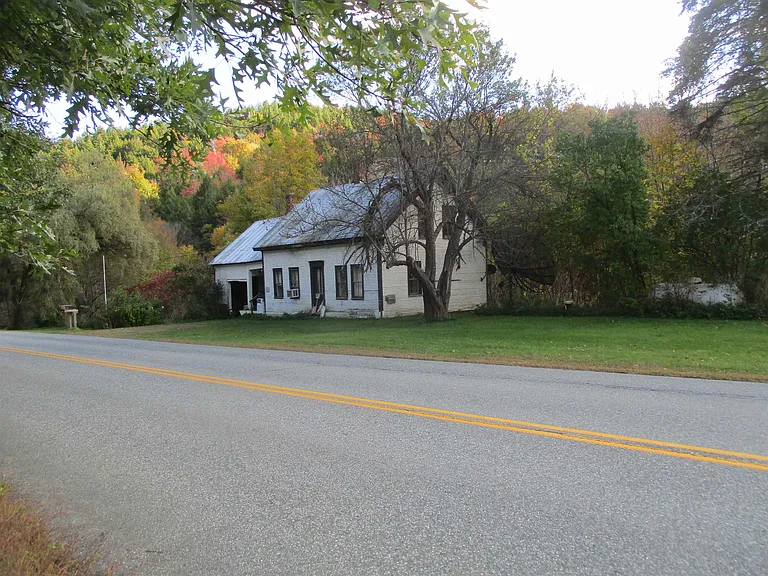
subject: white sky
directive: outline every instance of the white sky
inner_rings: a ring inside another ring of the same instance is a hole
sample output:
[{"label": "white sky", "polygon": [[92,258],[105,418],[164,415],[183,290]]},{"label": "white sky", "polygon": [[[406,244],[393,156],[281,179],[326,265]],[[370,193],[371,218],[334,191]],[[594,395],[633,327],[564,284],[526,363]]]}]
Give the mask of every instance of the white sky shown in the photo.
[{"label": "white sky", "polygon": [[[680,15],[679,0],[499,0],[486,0],[487,9],[477,12],[461,0],[448,0],[449,5],[471,14],[488,25],[494,38],[501,38],[516,57],[516,74],[533,83],[539,80],[547,81],[552,74],[566,83],[576,87],[583,103],[609,107],[620,103],[645,102],[665,99],[670,87],[668,81],[660,77],[667,59],[675,57],[677,48],[687,33],[688,17]],[[59,136],[66,107],[57,102],[49,111],[49,135]],[[274,90],[269,87],[258,89],[246,86],[244,93],[247,104],[257,104],[274,96]],[[233,96],[228,65],[222,61],[217,67],[216,74],[224,96]]]},{"label": "white sky", "polygon": [[[532,82],[549,79],[552,74],[569,84],[575,85],[584,97],[583,103],[612,106],[620,103],[637,101],[643,103],[665,98],[670,88],[668,81],[660,78],[666,60],[675,56],[679,45],[687,33],[688,16],[681,16],[680,0],[532,0],[486,0],[487,9],[480,12],[479,19],[488,25],[494,37],[503,39],[510,51],[517,56],[516,69],[518,75]],[[450,5],[463,10],[463,0],[451,0]]]}]

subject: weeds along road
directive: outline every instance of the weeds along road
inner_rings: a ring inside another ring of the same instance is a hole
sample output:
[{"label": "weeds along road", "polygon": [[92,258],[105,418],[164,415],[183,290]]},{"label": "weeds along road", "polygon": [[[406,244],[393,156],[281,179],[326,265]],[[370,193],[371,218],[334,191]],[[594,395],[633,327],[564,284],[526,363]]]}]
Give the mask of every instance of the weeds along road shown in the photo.
[{"label": "weeds along road", "polygon": [[55,514],[57,525],[78,534],[83,545],[95,544],[108,559],[140,574],[347,574],[377,573],[628,574],[765,574],[768,570],[768,385],[745,383],[237,349],[87,337],[0,332],[0,469],[26,494]]}]

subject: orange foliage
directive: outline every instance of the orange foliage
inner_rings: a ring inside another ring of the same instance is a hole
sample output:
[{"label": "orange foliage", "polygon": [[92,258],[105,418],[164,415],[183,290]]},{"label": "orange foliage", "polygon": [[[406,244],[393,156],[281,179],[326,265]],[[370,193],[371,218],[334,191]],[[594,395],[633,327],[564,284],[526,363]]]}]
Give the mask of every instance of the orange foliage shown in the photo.
[{"label": "orange foliage", "polygon": [[202,168],[205,173],[213,178],[218,179],[222,184],[232,180],[238,182],[234,169],[228,163],[226,157],[221,153],[214,149],[209,151],[202,163]]},{"label": "orange foliage", "polygon": [[180,194],[185,197],[190,197],[197,193],[201,185],[201,181],[198,179],[193,180],[186,186],[180,190]]}]

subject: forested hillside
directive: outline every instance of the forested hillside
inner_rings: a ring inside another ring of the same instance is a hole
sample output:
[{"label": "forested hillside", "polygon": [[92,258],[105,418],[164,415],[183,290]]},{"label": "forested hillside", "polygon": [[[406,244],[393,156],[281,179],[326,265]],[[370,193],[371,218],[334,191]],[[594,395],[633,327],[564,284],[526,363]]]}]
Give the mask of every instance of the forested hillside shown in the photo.
[{"label": "forested hillside", "polygon": [[[643,312],[655,283],[685,282],[692,277],[739,286],[749,304],[768,304],[768,196],[764,179],[767,168],[764,27],[760,7],[690,1],[683,5],[693,16],[690,33],[668,72],[676,85],[667,103],[599,108],[581,103],[557,80],[533,87],[517,77],[508,49],[480,27],[470,27],[459,17],[416,22],[413,26],[440,32],[438,39],[403,44],[401,53],[366,53],[364,61],[344,57],[332,67],[309,72],[301,94],[284,85],[280,103],[200,115],[164,104],[132,115],[133,129],[98,128],[76,138],[47,139],[31,109],[44,109],[45,98],[67,92],[61,77],[21,78],[31,72],[7,53],[6,77],[17,83],[4,91],[0,125],[0,302],[0,325],[16,328],[61,323],[60,304],[77,305],[83,326],[118,326],[219,316],[220,293],[207,262],[254,221],[284,214],[292,200],[301,200],[311,189],[396,174],[417,191],[405,196],[438,227],[429,234],[466,229],[489,247],[489,292],[499,306],[575,303],[613,311]],[[406,254],[403,261],[433,293],[436,320],[447,307],[451,270],[462,264],[457,253],[451,261],[429,263],[423,271]],[[104,123],[107,108],[123,101],[138,107],[140,100],[114,98],[87,83],[80,88],[105,98],[72,103],[70,130],[88,110]],[[454,212],[432,214],[422,200],[438,186],[452,197]],[[183,82],[176,97],[190,107],[196,94]],[[325,106],[309,106],[304,98],[313,89],[324,95]],[[461,50],[448,59],[442,47],[459,37]],[[138,83],[158,79],[135,69]],[[382,71],[374,66],[388,62],[395,67]],[[331,93],[348,106],[333,106]],[[742,34],[743,42],[732,42],[734,30]],[[360,84],[367,77],[381,89]],[[731,28],[720,25],[727,15]],[[461,73],[449,72],[460,63]]]}]

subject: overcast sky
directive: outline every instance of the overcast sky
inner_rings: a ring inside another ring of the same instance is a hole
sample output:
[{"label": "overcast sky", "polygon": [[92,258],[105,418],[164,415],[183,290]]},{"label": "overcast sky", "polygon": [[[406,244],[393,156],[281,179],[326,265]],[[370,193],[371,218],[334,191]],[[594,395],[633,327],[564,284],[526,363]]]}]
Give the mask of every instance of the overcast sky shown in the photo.
[{"label": "overcast sky", "polygon": [[[665,98],[669,90],[669,82],[660,78],[666,60],[675,56],[677,48],[687,32],[688,18],[680,15],[679,0],[542,0],[486,0],[486,9],[478,12],[470,8],[464,0],[449,0],[449,4],[471,14],[488,25],[494,37],[501,38],[517,58],[516,69],[518,75],[531,82],[548,80],[552,74],[567,83],[575,86],[584,103],[610,107],[619,103],[638,101],[644,103]],[[275,91],[267,86],[258,90],[245,87],[246,103],[255,104],[273,97]],[[51,107],[49,133],[57,137],[61,132],[60,120],[65,117],[65,107],[59,104]],[[224,96],[232,96],[229,67],[221,61],[215,70]]]},{"label": "overcast sky", "polygon": [[[495,37],[501,38],[517,58],[516,70],[519,75],[530,81],[547,80],[553,72],[559,78],[579,88],[585,103],[611,106],[618,103],[638,101],[644,103],[666,97],[670,83],[660,78],[666,60],[675,56],[677,48],[687,33],[688,17],[680,15],[680,0],[532,0],[486,0],[487,9],[480,12],[480,19],[486,23]],[[462,6],[462,0],[453,0],[449,3],[456,8]]]},{"label": "overcast sky", "polygon": [[[637,101],[643,103],[665,98],[670,88],[668,80],[660,78],[666,60],[675,56],[677,49],[687,32],[688,18],[680,15],[680,0],[486,0],[486,10],[473,10],[465,0],[447,0],[448,4],[487,24],[493,36],[502,39],[517,59],[515,68],[519,76],[533,83],[538,80],[547,81],[553,73],[567,84],[575,86],[584,103],[610,106]],[[217,66],[217,78],[226,95],[234,95],[227,85],[231,75],[225,62]],[[275,95],[271,88],[244,91],[249,102],[259,102]]]}]

